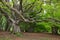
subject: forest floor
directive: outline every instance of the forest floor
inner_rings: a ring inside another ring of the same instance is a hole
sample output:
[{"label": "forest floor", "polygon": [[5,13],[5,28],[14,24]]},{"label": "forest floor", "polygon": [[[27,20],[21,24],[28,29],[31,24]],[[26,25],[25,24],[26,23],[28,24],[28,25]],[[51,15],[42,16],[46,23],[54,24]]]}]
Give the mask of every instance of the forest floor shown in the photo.
[{"label": "forest floor", "polygon": [[23,33],[23,36],[22,37],[18,37],[14,35],[9,33],[10,32],[0,32],[0,40],[60,40],[60,36],[56,35],[49,34],[45,33]]}]

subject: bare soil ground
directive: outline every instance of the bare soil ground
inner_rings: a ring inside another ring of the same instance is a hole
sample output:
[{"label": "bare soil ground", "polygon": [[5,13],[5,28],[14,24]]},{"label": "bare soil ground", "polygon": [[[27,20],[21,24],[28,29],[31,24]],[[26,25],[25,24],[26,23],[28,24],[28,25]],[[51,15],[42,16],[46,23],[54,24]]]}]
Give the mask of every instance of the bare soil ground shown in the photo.
[{"label": "bare soil ground", "polygon": [[60,36],[56,35],[49,34],[45,33],[23,33],[23,37],[18,37],[14,35],[9,33],[10,32],[0,32],[0,40],[60,40]]}]

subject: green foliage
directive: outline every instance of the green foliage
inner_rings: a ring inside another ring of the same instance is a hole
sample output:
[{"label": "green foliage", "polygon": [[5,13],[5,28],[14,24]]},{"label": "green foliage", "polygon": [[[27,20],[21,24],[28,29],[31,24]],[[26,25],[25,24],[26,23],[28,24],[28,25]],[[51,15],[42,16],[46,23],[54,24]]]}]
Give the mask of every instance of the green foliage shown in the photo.
[{"label": "green foliage", "polygon": [[0,19],[1,23],[2,24],[0,24],[2,29],[5,30],[7,24],[7,20],[5,16],[2,16],[1,21]]},{"label": "green foliage", "polygon": [[28,28],[31,26],[29,24],[24,22],[20,22],[20,25],[19,23],[21,30],[21,31],[25,31],[29,29]]},{"label": "green foliage", "polygon": [[14,34],[18,37],[23,37],[23,34],[21,33],[16,33]]},{"label": "green foliage", "polygon": [[51,32],[51,26],[47,23],[43,22],[41,23],[37,23],[35,29],[34,27],[34,32]]}]

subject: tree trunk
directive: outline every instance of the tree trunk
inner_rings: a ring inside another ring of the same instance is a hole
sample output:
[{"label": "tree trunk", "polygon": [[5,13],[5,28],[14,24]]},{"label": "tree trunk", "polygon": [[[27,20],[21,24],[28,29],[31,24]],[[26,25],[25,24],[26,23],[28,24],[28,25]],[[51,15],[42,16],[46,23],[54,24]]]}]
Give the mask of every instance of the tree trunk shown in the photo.
[{"label": "tree trunk", "polygon": [[14,33],[18,33],[21,32],[20,27],[16,24],[13,23],[13,27],[14,27],[13,31]]},{"label": "tree trunk", "polygon": [[58,28],[56,27],[52,27],[52,34],[53,34],[57,35],[58,33]]}]

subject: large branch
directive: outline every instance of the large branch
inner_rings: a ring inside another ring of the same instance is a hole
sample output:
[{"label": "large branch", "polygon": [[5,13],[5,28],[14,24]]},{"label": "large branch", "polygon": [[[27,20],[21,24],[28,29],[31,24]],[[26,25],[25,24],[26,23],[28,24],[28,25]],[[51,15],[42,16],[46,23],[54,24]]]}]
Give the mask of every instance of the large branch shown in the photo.
[{"label": "large branch", "polygon": [[40,20],[35,20],[35,22],[54,22],[58,24],[60,24],[60,20],[59,19],[51,18],[48,18]]},{"label": "large branch", "polygon": [[21,10],[23,12],[22,6],[23,8],[22,3],[23,0],[20,0],[20,3],[19,8],[20,6],[19,10]]}]

